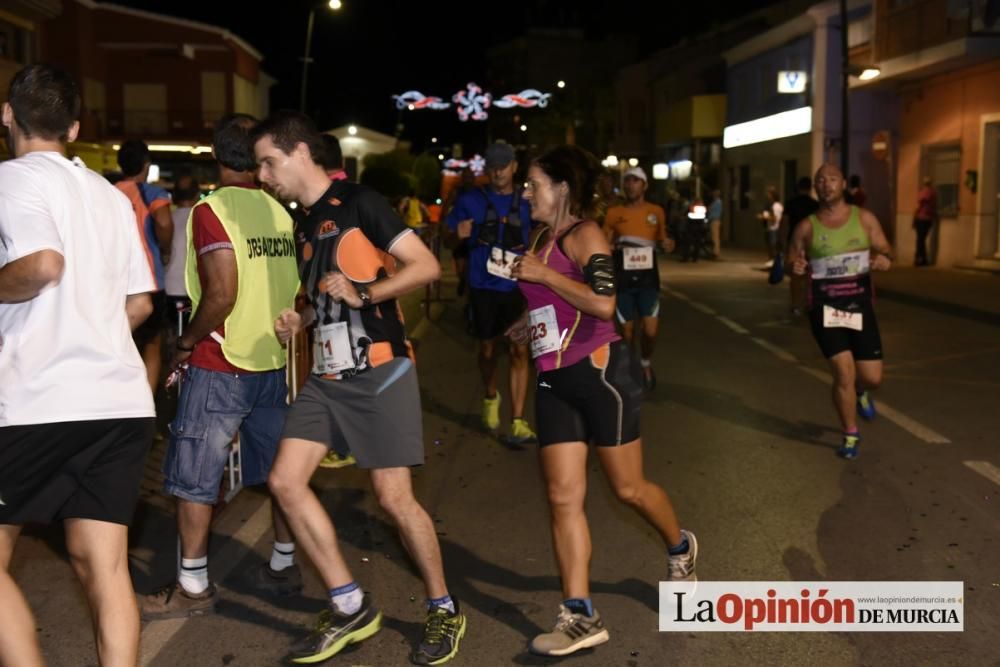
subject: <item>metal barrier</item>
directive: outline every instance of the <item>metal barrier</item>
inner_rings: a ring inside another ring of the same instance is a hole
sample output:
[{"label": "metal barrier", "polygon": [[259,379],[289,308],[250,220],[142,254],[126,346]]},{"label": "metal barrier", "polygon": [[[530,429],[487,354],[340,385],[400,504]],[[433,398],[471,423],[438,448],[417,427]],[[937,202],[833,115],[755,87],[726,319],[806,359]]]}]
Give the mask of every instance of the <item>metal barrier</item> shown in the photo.
[{"label": "metal barrier", "polygon": [[[441,223],[434,223],[425,225],[417,230],[420,237],[431,251],[436,260],[440,263],[441,245]],[[425,285],[425,292],[424,305],[425,317],[430,317],[430,310],[432,301],[440,301],[441,282],[440,278]]]}]

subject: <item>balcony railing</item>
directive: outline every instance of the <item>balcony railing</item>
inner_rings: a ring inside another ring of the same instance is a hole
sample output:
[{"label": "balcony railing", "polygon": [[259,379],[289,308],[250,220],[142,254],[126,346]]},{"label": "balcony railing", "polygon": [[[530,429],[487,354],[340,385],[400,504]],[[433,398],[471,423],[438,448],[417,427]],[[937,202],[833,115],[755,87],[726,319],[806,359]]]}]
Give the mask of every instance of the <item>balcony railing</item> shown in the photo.
[{"label": "balcony railing", "polygon": [[91,111],[89,115],[96,127],[97,138],[128,136],[149,139],[164,139],[177,137],[210,139],[214,123],[227,112],[223,110],[209,111],[198,109],[175,109],[166,111],[160,110],[129,110]]},{"label": "balcony railing", "polygon": [[931,47],[970,35],[1000,33],[1000,4],[995,0],[884,0],[883,9],[876,25],[877,60],[886,60]]}]

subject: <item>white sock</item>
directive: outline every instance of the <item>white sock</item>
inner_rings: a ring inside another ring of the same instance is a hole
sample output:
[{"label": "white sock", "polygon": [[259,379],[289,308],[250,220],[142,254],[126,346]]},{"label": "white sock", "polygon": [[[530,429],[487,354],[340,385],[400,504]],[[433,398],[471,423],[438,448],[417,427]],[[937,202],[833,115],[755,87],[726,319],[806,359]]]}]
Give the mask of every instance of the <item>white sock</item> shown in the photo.
[{"label": "white sock", "polygon": [[195,595],[203,593],[209,587],[208,570],[207,566],[208,560],[207,555],[203,557],[194,559],[181,558],[181,567],[178,576],[178,582],[183,588],[187,592]]},{"label": "white sock", "polygon": [[643,368],[650,368],[651,366],[651,359],[641,359],[640,361],[642,369]]},{"label": "white sock", "polygon": [[340,613],[347,615],[352,615],[358,612],[361,608],[364,594],[357,582],[352,583],[338,588],[331,589],[329,593],[330,597],[332,603]]},{"label": "white sock", "polygon": [[292,566],[294,562],[295,542],[285,543],[274,541],[270,563],[270,568],[274,571],[280,571]]}]

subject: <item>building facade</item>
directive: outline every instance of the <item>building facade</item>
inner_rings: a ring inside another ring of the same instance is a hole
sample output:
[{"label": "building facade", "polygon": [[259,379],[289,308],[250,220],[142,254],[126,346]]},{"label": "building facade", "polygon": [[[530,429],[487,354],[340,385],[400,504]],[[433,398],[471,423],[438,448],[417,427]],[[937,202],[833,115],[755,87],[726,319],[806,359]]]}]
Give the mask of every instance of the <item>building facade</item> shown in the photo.
[{"label": "building facade", "polygon": [[1000,269],[1000,69],[1000,2],[985,0],[958,3],[944,0],[874,0],[874,59],[882,74],[875,80],[856,83],[855,90],[887,90],[899,98],[898,131],[891,136],[890,157],[895,161],[892,177],[895,186],[893,230],[901,263],[913,264],[915,237],[912,223],[918,190],[924,178],[930,178],[938,197],[938,221],[932,230],[931,252],[937,265]]},{"label": "building facade", "polygon": [[62,0],[61,9],[38,22],[35,30],[37,50],[33,60],[55,64],[72,73],[79,83],[84,101],[79,142],[70,148],[98,172],[115,170],[114,147],[125,139],[137,138],[149,143],[157,160],[168,174],[172,163],[205,167],[202,177],[210,179],[210,147],[214,123],[225,113],[240,112],[262,117],[268,114],[270,88],[275,81],[260,69],[262,54],[226,28],[91,0]]},{"label": "building facade", "polygon": [[[727,118],[724,138],[725,190],[728,194],[730,237],[737,245],[763,248],[762,226],[756,215],[767,205],[766,190],[774,187],[782,201],[795,193],[796,181],[805,176],[812,176],[823,162],[840,163],[844,148],[841,28],[839,2],[833,1],[813,5],[794,18],[727,51]],[[891,181],[888,163],[872,156],[872,138],[878,131],[895,132],[897,121],[895,96],[882,89],[852,89],[848,92],[847,176],[858,175],[868,196],[866,204],[886,226],[891,218]],[[869,0],[848,2],[847,27],[849,63],[855,73],[872,64],[873,11]]]}]

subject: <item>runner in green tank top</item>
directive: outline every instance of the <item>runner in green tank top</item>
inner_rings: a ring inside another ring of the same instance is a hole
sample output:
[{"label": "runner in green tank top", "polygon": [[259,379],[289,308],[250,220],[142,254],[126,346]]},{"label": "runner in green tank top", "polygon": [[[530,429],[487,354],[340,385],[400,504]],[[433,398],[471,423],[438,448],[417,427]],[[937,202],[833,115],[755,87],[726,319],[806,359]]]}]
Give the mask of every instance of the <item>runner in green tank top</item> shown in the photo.
[{"label": "runner in green tank top", "polygon": [[851,460],[857,456],[860,437],[857,426],[857,413],[870,421],[876,414],[874,403],[868,392],[881,384],[883,374],[882,345],[872,302],[871,270],[889,270],[892,261],[891,248],[876,217],[869,210],[849,205],[843,200],[847,180],[836,165],[825,164],[817,171],[814,181],[819,207],[817,213],[801,221],[794,229],[786,261],[795,275],[809,275],[811,279],[809,314],[813,334],[830,365],[833,376],[833,402],[840,419],[844,435],[838,455]]}]

